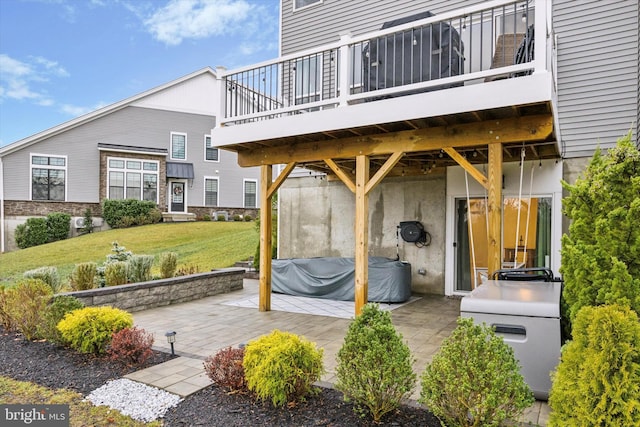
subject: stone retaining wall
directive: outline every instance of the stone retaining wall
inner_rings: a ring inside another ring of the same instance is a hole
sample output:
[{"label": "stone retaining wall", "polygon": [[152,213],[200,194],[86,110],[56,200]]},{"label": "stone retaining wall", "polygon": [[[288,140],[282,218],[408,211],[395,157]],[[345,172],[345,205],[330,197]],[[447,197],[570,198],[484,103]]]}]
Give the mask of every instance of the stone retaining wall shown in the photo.
[{"label": "stone retaining wall", "polygon": [[87,306],[111,306],[131,312],[180,303],[241,289],[243,288],[243,277],[245,270],[238,268],[227,269],[191,275],[118,286],[100,288],[83,291],[68,292],[62,294],[76,297]]}]

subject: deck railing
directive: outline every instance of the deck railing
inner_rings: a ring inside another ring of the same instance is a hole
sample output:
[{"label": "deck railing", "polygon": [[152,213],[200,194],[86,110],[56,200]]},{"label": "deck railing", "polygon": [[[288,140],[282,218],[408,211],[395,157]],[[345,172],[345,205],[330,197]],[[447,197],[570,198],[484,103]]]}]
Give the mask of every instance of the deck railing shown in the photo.
[{"label": "deck railing", "polygon": [[388,23],[389,27],[375,32],[358,36],[342,35],[337,42],[258,64],[231,71],[221,68],[217,70],[221,94],[221,109],[223,116],[216,126],[226,126],[315,111],[400,96],[473,84],[481,84],[499,79],[516,78],[538,72],[552,71],[550,2],[543,0],[516,1],[510,0],[495,0],[471,7],[435,16],[426,13],[407,23],[407,19]]}]

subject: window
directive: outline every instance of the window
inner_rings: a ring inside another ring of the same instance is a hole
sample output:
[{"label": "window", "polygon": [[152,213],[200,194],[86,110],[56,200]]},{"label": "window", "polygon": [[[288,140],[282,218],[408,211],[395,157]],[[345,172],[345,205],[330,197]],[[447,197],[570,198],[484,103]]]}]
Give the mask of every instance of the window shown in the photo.
[{"label": "window", "polygon": [[257,207],[257,181],[253,180],[244,180],[244,208],[253,208]]},{"label": "window", "polygon": [[67,160],[66,156],[52,156],[31,154],[31,177],[32,183],[31,190],[32,200],[40,200],[65,201],[66,171]]},{"label": "window", "polygon": [[114,199],[131,199],[152,201],[157,204],[158,200],[158,177],[159,163],[156,161],[152,161],[137,159],[130,159],[108,158],[108,189],[107,198]]},{"label": "window", "polygon": [[218,178],[205,177],[205,206],[209,206],[216,207],[218,206]]},{"label": "window", "polygon": [[322,63],[322,54],[315,54],[297,60],[295,64],[295,98],[296,105],[312,102],[320,100],[320,96],[322,83],[321,81]]},{"label": "window", "polygon": [[187,135],[183,133],[171,133],[171,159],[180,160],[186,160],[186,151]]},{"label": "window", "polygon": [[212,144],[211,136],[209,135],[205,135],[205,160],[208,161],[213,161],[218,162],[219,160],[219,152],[218,148],[213,147]]},{"label": "window", "polygon": [[321,4],[323,0],[293,0],[293,5],[294,11],[297,10],[311,6],[317,4]]}]

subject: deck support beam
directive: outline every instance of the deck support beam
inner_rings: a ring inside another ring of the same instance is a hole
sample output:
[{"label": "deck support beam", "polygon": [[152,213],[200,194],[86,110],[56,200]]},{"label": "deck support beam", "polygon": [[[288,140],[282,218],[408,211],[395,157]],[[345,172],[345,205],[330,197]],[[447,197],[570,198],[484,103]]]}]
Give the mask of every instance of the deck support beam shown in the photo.
[{"label": "deck support beam", "polygon": [[502,224],[502,186],[503,166],[502,143],[493,143],[488,145],[488,213],[489,217],[488,222],[488,246],[487,251],[488,269],[489,278],[493,273],[501,268],[502,264],[501,230]]},{"label": "deck support beam", "polygon": [[295,162],[290,162],[285,167],[275,181],[273,181],[273,170],[272,165],[262,165],[260,175],[260,249],[259,272],[259,311],[271,311],[271,281],[272,265],[271,261],[272,245],[272,204],[273,196],[285,179],[295,167]]},{"label": "deck support beam", "polygon": [[369,178],[369,169],[370,165],[368,156],[360,155],[356,158],[355,213],[355,302],[355,315],[357,316],[361,313],[363,306],[368,302],[368,200],[367,185]]}]

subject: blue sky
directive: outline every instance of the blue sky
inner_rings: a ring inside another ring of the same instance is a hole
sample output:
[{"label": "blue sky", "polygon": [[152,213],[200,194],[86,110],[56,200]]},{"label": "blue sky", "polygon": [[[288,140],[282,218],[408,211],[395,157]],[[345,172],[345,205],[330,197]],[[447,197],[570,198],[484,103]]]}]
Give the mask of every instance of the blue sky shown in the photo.
[{"label": "blue sky", "polygon": [[9,144],[94,110],[129,97],[208,66],[223,65],[230,69],[274,58],[278,55],[279,0],[0,0],[0,146]]}]

